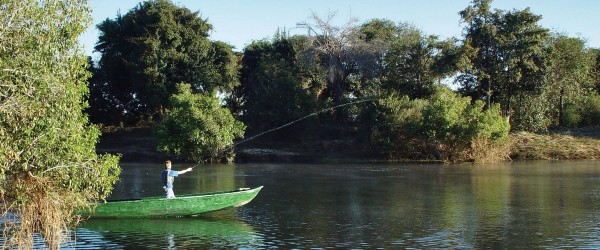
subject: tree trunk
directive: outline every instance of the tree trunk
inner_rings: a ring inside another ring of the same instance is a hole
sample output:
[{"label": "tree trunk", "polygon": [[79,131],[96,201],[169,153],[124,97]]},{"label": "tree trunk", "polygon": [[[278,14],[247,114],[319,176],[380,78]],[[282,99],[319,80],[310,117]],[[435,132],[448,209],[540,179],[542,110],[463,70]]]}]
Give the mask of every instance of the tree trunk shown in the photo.
[{"label": "tree trunk", "polygon": [[492,83],[492,79],[488,77],[487,79],[486,94],[486,101],[485,110],[488,110],[491,106],[491,100],[492,92],[491,87]]}]

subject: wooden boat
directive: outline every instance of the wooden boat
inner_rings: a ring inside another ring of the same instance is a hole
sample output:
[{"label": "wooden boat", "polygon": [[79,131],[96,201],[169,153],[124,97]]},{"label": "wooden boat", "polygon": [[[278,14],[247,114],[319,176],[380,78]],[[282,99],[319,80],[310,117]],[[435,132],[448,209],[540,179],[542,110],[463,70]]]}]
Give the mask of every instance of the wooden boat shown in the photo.
[{"label": "wooden boat", "polygon": [[214,211],[245,205],[255,198],[263,186],[251,189],[247,188],[230,191],[188,195],[182,195],[175,198],[169,199],[162,197],[153,197],[129,200],[111,201],[98,204],[94,211],[82,211],[81,214],[93,218],[141,218],[164,217],[174,217],[191,216]]}]

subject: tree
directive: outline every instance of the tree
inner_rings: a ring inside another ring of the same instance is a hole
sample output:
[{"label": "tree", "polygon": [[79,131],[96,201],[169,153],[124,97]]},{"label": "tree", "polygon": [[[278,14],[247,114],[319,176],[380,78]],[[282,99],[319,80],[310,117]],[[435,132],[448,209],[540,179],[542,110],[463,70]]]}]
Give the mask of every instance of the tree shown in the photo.
[{"label": "tree", "polygon": [[356,72],[351,74],[349,78],[350,86],[350,91],[349,95],[359,98],[368,98],[374,96],[379,95],[384,83],[382,83],[386,68],[386,56],[389,52],[391,44],[397,39],[398,33],[398,28],[392,21],[385,19],[372,19],[359,26],[353,42],[351,46],[356,48],[353,54],[356,66]]},{"label": "tree", "polygon": [[385,19],[371,19],[360,26],[360,32],[363,36],[363,38],[366,42],[377,40],[386,41],[390,41],[397,37],[398,29],[392,20]]},{"label": "tree", "polygon": [[509,116],[514,113],[513,106],[520,106],[524,104],[518,101],[524,95],[529,95],[534,96],[541,95],[545,88],[544,83],[544,77],[547,72],[547,58],[544,49],[546,43],[549,36],[548,30],[541,27],[537,24],[542,17],[529,12],[529,8],[521,11],[515,10],[507,12],[497,11],[496,21],[498,46],[497,63],[497,75],[493,76],[495,84],[492,89],[494,93],[492,101],[500,104],[503,110],[503,114]]},{"label": "tree", "polygon": [[450,58],[450,53],[454,48],[450,41],[440,42],[436,36],[424,36],[421,31],[409,24],[402,24],[397,27],[398,32],[385,55],[385,66],[383,72],[382,80],[384,83],[384,88],[398,92],[402,95],[407,95],[412,98],[426,98],[433,94],[435,87],[440,84],[441,80],[456,69],[452,66],[455,64]]},{"label": "tree", "polygon": [[132,122],[136,122],[141,119],[148,119],[161,114],[163,109],[168,107],[168,99],[176,90],[176,83],[187,82],[191,84],[195,92],[211,95],[218,91],[227,92],[237,85],[236,66],[237,61],[232,51],[232,47],[221,42],[211,42],[208,38],[212,26],[205,20],[200,18],[198,12],[192,12],[186,8],[176,6],[168,0],[151,0],[139,4],[124,16],[118,15],[114,20],[108,19],[97,25],[100,32],[100,36],[95,48],[101,55],[99,62],[99,70],[105,75],[107,98],[118,101],[115,105],[122,116]]},{"label": "tree", "polygon": [[[324,99],[331,99],[334,104],[338,105],[342,103],[349,88],[348,76],[356,71],[356,64],[351,56],[353,47],[349,46],[353,41],[357,41],[356,36],[356,31],[355,20],[351,20],[343,26],[336,26],[332,23],[335,13],[330,13],[324,18],[313,13],[311,23],[307,22],[300,23],[300,27],[306,27],[309,31],[309,36],[311,44],[310,48],[305,53],[309,60],[324,65],[327,84],[321,93],[323,93],[320,97]],[[310,35],[312,31],[313,35]]]},{"label": "tree", "polygon": [[[0,2],[0,15],[6,19],[0,25],[0,110],[0,192],[3,203],[3,219],[4,247],[33,248],[34,235],[41,235],[49,248],[58,249],[70,227],[74,226],[80,219],[75,213],[80,209],[89,208],[94,201],[105,199],[112,192],[112,186],[118,179],[120,170],[117,156],[95,154],[95,145],[100,134],[98,129],[90,125],[82,110],[87,106],[84,99],[87,94],[86,81],[88,74],[86,70],[86,59],[78,42],[78,37],[85,29],[90,20],[90,9],[86,2],[71,0],[21,0]],[[18,215],[19,220],[15,221],[11,215]]]},{"label": "tree", "polygon": [[[589,52],[585,45],[585,41],[579,38],[574,38],[558,35],[553,38],[548,48],[549,62],[549,69],[546,77],[549,92],[548,96],[554,110],[558,110],[558,115],[554,116],[554,124],[560,125],[567,125],[564,116],[566,106],[578,107],[582,106],[583,97],[589,95],[594,92],[595,87],[592,79],[593,75],[594,59],[593,54]],[[570,125],[577,125],[578,121],[572,121]]]},{"label": "tree", "polygon": [[463,91],[476,99],[481,99],[486,101],[486,108],[491,106],[493,80],[493,76],[497,75],[496,70],[497,60],[496,53],[498,44],[494,41],[497,30],[493,22],[494,16],[491,10],[491,4],[492,0],[473,0],[472,5],[459,13],[462,19],[466,23],[464,44],[466,51],[472,51],[471,60],[472,67],[463,74],[460,79],[463,83]]},{"label": "tree", "polygon": [[[382,66],[382,57],[386,50],[389,42],[385,39],[389,38],[389,23],[385,20],[373,20],[361,28],[355,24],[357,20],[352,19],[340,27],[333,24],[335,13],[330,13],[325,17],[321,17],[313,13],[309,22],[303,22],[298,25],[309,29],[308,38],[309,46],[302,53],[302,61],[313,64],[317,64],[321,74],[320,78],[325,83],[318,92],[319,99],[325,102],[330,102],[334,105],[340,105],[345,101],[371,94],[361,92],[369,81],[376,81],[381,74]],[[353,115],[342,109],[335,110],[336,119],[340,122],[345,122]]]},{"label": "tree", "polygon": [[106,76],[103,71],[96,67],[90,56],[88,58],[88,65],[89,63],[88,71],[91,72],[91,76],[88,81],[89,93],[88,101],[89,105],[86,110],[86,112],[89,116],[90,121],[96,124],[118,124],[121,120],[121,112],[123,111],[119,105],[120,101],[115,98],[115,96],[110,94],[110,86],[106,80]]},{"label": "tree", "polygon": [[[546,61],[543,49],[549,32],[537,24],[541,17],[533,14],[527,9],[521,11],[515,10],[507,12],[499,10],[491,11],[491,0],[474,0],[471,6],[460,12],[462,18],[467,25],[465,29],[464,50],[471,59],[471,67],[466,68],[458,78],[463,85],[461,91],[477,100],[484,100],[488,109],[492,103],[500,103],[504,115],[509,117],[519,110],[524,103],[524,99],[532,99],[531,95],[541,95],[544,87],[543,77],[546,72]],[[535,125],[531,123],[516,125],[523,120],[511,119],[514,128],[519,127],[527,129],[527,125]],[[545,120],[537,120],[535,127],[540,128]],[[524,117],[520,114],[515,115],[519,117]],[[543,113],[542,109],[537,112]]]},{"label": "tree", "polygon": [[233,156],[233,143],[235,139],[243,137],[245,126],[234,118],[228,109],[221,107],[218,98],[205,95],[192,93],[191,85],[187,84],[178,84],[176,93],[170,99],[172,108],[167,109],[164,120],[160,122],[156,129],[159,150],[177,156],[181,156],[188,160],[199,162],[231,161]]},{"label": "tree", "polygon": [[[270,41],[256,41],[245,48],[242,61],[241,82],[239,93],[243,103],[242,118],[252,134],[256,134],[279,126],[313,112],[316,107],[316,95],[311,92],[309,84],[304,84],[310,81],[308,76],[309,72],[303,68],[297,60],[298,53],[305,45],[305,40],[301,37],[291,37],[279,36]],[[305,126],[293,126],[277,132],[278,139],[297,139],[305,134]]]}]

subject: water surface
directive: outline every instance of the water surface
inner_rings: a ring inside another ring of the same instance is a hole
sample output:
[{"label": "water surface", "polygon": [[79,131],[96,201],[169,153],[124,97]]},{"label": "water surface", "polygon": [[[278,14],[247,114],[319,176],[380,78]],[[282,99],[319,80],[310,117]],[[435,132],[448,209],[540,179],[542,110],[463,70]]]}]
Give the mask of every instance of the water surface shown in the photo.
[{"label": "water surface", "polygon": [[[176,194],[218,191],[246,187],[265,186],[253,202],[243,207],[192,218],[119,220],[89,220],[75,231],[75,240],[65,246],[81,249],[90,248],[248,248],[302,248],[333,249],[346,248],[363,249],[386,248],[450,248],[455,249],[510,248],[600,248],[600,164],[596,161],[534,161],[484,165],[371,164],[268,164],[200,165],[191,172],[176,178],[174,190]],[[123,164],[121,180],[116,186],[111,199],[134,198],[163,195],[159,178],[162,164]],[[174,164],[174,169],[183,169],[190,165]]]}]

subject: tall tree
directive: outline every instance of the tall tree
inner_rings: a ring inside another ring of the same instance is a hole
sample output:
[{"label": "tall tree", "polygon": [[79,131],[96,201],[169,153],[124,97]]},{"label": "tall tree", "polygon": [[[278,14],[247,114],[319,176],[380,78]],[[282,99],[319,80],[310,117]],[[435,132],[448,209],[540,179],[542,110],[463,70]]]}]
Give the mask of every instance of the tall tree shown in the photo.
[{"label": "tall tree", "polygon": [[[14,248],[33,249],[34,235],[41,235],[49,248],[58,249],[70,227],[76,224],[79,218],[74,212],[108,196],[119,175],[118,157],[108,155],[100,156],[96,154],[95,147],[100,131],[90,125],[82,110],[87,106],[84,98],[87,94],[86,81],[88,77],[86,70],[86,58],[78,41],[78,36],[83,33],[90,20],[90,9],[87,2],[75,0],[11,0],[0,2],[0,16],[5,17],[0,24],[0,130],[0,195],[2,201],[4,248]],[[13,215],[18,215],[18,222],[14,219]]]},{"label": "tall tree", "polygon": [[[278,36],[271,41],[256,41],[245,48],[242,61],[241,82],[238,93],[243,101],[242,118],[247,125],[251,134],[256,134],[279,126],[313,112],[316,107],[316,98],[311,89],[310,73],[297,61],[298,52],[307,44],[304,36],[294,37]],[[304,134],[304,126],[294,126],[278,132],[279,139],[296,139]]]},{"label": "tall tree", "polygon": [[325,18],[313,13],[309,21],[300,23],[300,27],[307,27],[310,46],[303,52],[305,61],[320,65],[326,85],[319,91],[321,100],[331,100],[333,104],[338,105],[351,98],[350,92],[356,92],[356,86],[367,80],[379,75],[381,71],[381,57],[387,46],[386,38],[390,35],[383,34],[391,32],[389,23],[385,20],[373,20],[362,27],[356,25],[357,19],[352,19],[340,26],[334,24],[335,13],[329,13]]},{"label": "tall tree", "polygon": [[497,58],[497,71],[498,75],[494,76],[496,84],[492,89],[496,95],[492,97],[492,101],[500,103],[505,115],[511,115],[513,103],[517,105],[523,105],[517,101],[522,94],[533,95],[540,95],[544,87],[544,80],[543,78],[547,71],[547,61],[544,49],[546,43],[549,36],[548,30],[541,27],[537,24],[542,17],[531,13],[528,8],[522,11],[516,10],[507,12],[501,11],[497,11],[495,23],[497,30],[498,51]]},{"label": "tall tree", "polygon": [[[319,83],[324,83],[316,92],[322,107],[338,106],[350,101],[371,96],[378,94],[377,90],[381,84],[380,79],[384,65],[383,56],[389,46],[389,39],[393,32],[393,27],[387,20],[372,20],[361,27],[356,25],[356,20],[352,19],[340,26],[334,24],[335,13],[329,13],[326,17],[321,17],[313,13],[312,17],[308,21],[301,23],[300,27],[305,27],[308,31],[309,47],[301,53],[303,62],[314,65],[320,71],[314,71]],[[355,121],[359,110],[351,105],[334,109],[331,113],[320,115],[321,121],[343,134],[355,131],[356,125]]]},{"label": "tall tree", "polygon": [[486,107],[490,107],[491,103],[493,80],[493,76],[497,75],[497,58],[496,56],[498,43],[495,40],[497,28],[494,24],[494,13],[491,12],[491,4],[492,0],[473,0],[472,4],[459,13],[462,19],[466,24],[464,45],[467,51],[473,51],[471,59],[472,68],[467,71],[460,77],[466,92],[476,99],[482,99],[486,101]]},{"label": "tall tree", "polygon": [[[433,94],[434,88],[441,83],[442,79],[453,71],[452,62],[449,58],[449,52],[452,47],[450,42],[440,42],[436,36],[424,36],[421,31],[409,24],[402,24],[398,26],[398,32],[389,49],[385,54],[385,67],[382,80],[386,89],[395,91],[402,95],[407,95],[412,98],[426,98]],[[440,61],[444,61],[443,65]]]},{"label": "tall tree", "polygon": [[[491,11],[491,0],[474,0],[471,6],[460,12],[462,18],[467,24],[465,29],[464,50],[469,53],[472,66],[466,69],[459,77],[463,85],[461,90],[477,99],[482,99],[486,101],[486,107],[489,107],[492,102],[501,104],[504,115],[509,116],[518,112],[525,104],[524,100],[529,99],[534,95],[540,96],[544,87],[544,78],[547,63],[543,49],[548,37],[548,31],[537,24],[542,16],[535,15],[527,9],[521,11],[515,10],[507,12],[499,10]],[[543,127],[547,116],[543,110],[532,111],[543,114],[538,121],[538,128]],[[515,120],[510,119],[513,125],[520,122],[523,128],[527,129],[527,125],[533,125],[531,121]],[[518,113],[516,117],[524,117]],[[545,107],[548,105],[542,105],[538,107]]]},{"label": "tall tree", "polygon": [[336,13],[330,13],[325,17],[321,17],[314,13],[311,18],[311,23],[305,21],[299,25],[307,28],[311,43],[312,43],[311,50],[307,51],[314,59],[322,59],[314,62],[325,64],[327,84],[321,97],[325,99],[331,99],[336,104],[341,104],[349,88],[347,79],[349,75],[355,71],[355,65],[349,57],[349,43],[355,39],[350,38],[354,34],[355,24],[355,20],[352,20],[342,26],[337,26],[332,23]]},{"label": "tall tree", "polygon": [[97,25],[101,35],[95,49],[101,53],[99,64],[100,71],[106,76],[107,96],[118,101],[117,107],[122,115],[132,120],[151,117],[162,112],[168,105],[168,98],[175,92],[177,83],[184,82],[190,83],[194,91],[207,94],[214,94],[218,91],[228,92],[238,83],[235,74],[236,60],[229,46],[221,42],[211,42],[208,38],[212,26],[204,19],[200,18],[198,12],[192,12],[186,8],[176,6],[168,0],[151,0],[139,4],[122,17],[119,13],[114,20],[108,19]]},{"label": "tall tree", "polygon": [[553,38],[548,49],[549,59],[549,69],[547,75],[548,87],[550,102],[558,112],[558,116],[554,118],[555,124],[560,126],[564,124],[564,119],[565,105],[573,105],[578,106],[580,100],[591,91],[594,91],[593,76],[594,58],[592,53],[589,52],[585,45],[585,41],[579,38],[574,38],[558,35]]}]

